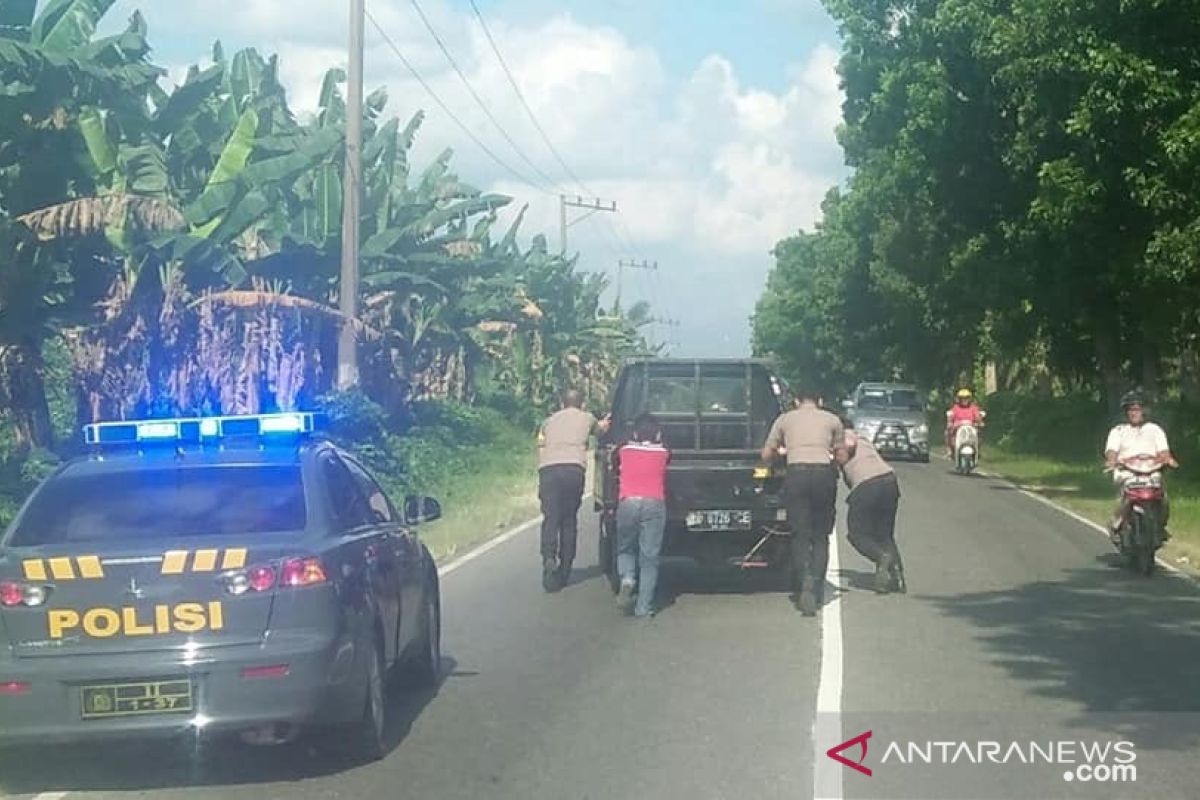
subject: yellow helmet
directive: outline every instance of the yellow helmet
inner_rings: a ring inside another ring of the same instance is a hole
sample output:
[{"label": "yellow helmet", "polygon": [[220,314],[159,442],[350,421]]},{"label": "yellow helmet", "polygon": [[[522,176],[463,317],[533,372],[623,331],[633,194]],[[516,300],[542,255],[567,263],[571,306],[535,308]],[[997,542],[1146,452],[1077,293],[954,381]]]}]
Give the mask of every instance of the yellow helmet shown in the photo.
[{"label": "yellow helmet", "polygon": [[962,388],[957,391],[956,396],[959,399],[969,399],[973,397],[973,394],[971,390],[966,388]]}]

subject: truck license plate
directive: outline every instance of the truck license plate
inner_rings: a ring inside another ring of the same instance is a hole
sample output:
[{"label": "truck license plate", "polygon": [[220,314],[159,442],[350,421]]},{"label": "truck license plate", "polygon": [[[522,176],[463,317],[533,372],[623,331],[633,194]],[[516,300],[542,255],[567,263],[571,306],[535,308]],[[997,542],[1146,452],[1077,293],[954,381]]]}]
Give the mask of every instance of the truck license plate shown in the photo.
[{"label": "truck license plate", "polygon": [[752,519],[751,512],[747,510],[708,510],[702,511],[688,512],[686,519],[688,529],[701,530],[749,530],[752,526]]}]

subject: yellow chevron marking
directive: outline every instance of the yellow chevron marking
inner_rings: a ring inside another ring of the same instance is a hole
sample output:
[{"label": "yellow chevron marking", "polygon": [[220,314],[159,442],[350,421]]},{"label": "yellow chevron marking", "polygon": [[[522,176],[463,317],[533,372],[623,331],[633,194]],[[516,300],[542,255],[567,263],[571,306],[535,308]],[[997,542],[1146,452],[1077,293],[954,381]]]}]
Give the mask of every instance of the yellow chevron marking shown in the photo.
[{"label": "yellow chevron marking", "polygon": [[188,551],[177,551],[169,551],[164,554],[161,569],[161,574],[166,575],[178,575],[183,573],[186,565]]},{"label": "yellow chevron marking", "polygon": [[240,569],[245,566],[247,558],[247,548],[232,548],[225,551],[222,566],[222,570]]},{"label": "yellow chevron marking", "polygon": [[74,571],[71,559],[66,557],[49,558],[49,565],[52,576],[57,580],[72,580],[76,577]]},{"label": "yellow chevron marking", "polygon": [[77,562],[80,577],[86,579],[102,579],[104,575],[103,567],[98,556],[81,556],[77,558]]},{"label": "yellow chevron marking", "polygon": [[28,559],[23,562],[24,573],[27,580],[34,581],[46,581],[48,578],[45,562],[41,559]]},{"label": "yellow chevron marking", "polygon": [[193,562],[193,572],[210,572],[215,569],[219,551],[214,549],[196,550]]}]

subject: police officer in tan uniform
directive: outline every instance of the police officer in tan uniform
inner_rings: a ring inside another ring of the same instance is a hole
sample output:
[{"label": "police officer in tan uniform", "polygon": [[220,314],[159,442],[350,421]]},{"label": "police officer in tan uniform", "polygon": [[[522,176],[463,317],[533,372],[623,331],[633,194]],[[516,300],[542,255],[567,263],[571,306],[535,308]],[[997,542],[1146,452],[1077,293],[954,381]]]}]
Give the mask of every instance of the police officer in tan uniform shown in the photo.
[{"label": "police officer in tan uniform", "polygon": [[594,433],[608,431],[610,424],[609,417],[599,420],[583,409],[582,397],[578,391],[568,390],[562,395],[562,408],[543,422],[538,437],[539,472],[539,497],[544,518],[541,531],[541,553],[543,561],[543,588],[548,592],[557,591],[567,584],[575,555],[578,532],[578,514],[584,490],[589,437]]},{"label": "police officer in tan uniform", "polygon": [[849,542],[858,552],[876,565],[874,589],[877,593],[907,592],[900,554],[895,542],[895,527],[900,495],[899,484],[894,470],[879,454],[870,441],[858,438],[853,430],[853,421],[842,419],[846,429],[846,448],[842,469],[846,485],[849,489],[847,525]]},{"label": "police officer in tan uniform", "polygon": [[787,472],[783,488],[783,498],[792,535],[794,601],[805,616],[814,616],[822,600],[829,553],[829,541],[836,519],[837,475],[836,458],[839,463],[845,459],[844,429],[839,418],[821,408],[819,393],[811,389],[798,390],[796,407],[776,419],[767,437],[762,453],[763,461],[769,463],[782,451],[786,452]]}]

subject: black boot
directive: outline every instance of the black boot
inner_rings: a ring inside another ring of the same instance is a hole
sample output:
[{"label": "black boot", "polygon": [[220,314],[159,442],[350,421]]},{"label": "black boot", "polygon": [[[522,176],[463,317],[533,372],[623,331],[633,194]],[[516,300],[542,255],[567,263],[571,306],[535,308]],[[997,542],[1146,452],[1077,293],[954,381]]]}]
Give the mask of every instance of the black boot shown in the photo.
[{"label": "black boot", "polygon": [[876,594],[885,594],[890,591],[893,580],[893,573],[895,562],[893,555],[890,552],[884,551],[877,561],[873,587]]},{"label": "black boot", "polygon": [[554,592],[561,588],[559,584],[559,575],[558,566],[555,559],[551,558],[543,558],[543,572],[542,583],[544,591],[548,593]]},{"label": "black boot", "polygon": [[565,587],[568,585],[572,569],[572,563],[568,561],[560,564],[557,577],[559,588]]}]

